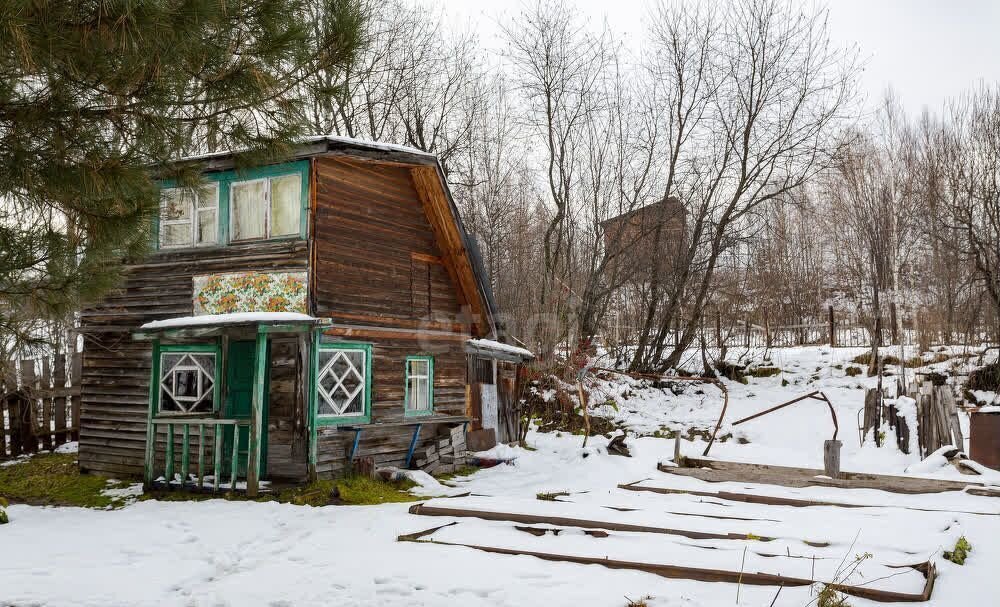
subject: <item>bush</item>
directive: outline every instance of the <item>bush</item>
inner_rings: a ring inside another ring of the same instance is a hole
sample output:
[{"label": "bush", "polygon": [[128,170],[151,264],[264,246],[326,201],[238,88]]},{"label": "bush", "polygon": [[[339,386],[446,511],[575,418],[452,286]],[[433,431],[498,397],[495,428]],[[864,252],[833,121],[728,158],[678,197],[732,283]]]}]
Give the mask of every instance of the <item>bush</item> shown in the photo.
[{"label": "bush", "polygon": [[1000,361],[974,370],[970,373],[966,387],[970,390],[1000,392]]},{"label": "bush", "polygon": [[971,549],[971,545],[964,536],[961,536],[956,543],[955,548],[951,551],[944,551],[943,555],[945,559],[959,565],[963,565]]},{"label": "bush", "polygon": [[716,369],[720,375],[730,380],[745,384],[747,383],[747,381],[743,366],[738,365],[724,361],[721,361],[716,365]]}]

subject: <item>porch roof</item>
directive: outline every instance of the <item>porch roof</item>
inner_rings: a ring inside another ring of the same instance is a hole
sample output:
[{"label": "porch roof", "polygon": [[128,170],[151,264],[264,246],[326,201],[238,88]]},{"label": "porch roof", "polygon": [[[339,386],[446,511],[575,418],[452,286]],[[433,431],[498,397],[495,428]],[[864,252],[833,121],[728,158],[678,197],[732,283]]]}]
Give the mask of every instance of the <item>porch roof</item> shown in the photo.
[{"label": "porch roof", "polygon": [[259,331],[270,332],[305,332],[314,328],[330,326],[330,319],[313,317],[306,314],[287,312],[243,312],[241,313],[215,314],[179,317],[148,322],[132,333],[135,339],[150,339],[161,336],[213,336],[220,335],[234,329],[254,328]]},{"label": "porch roof", "polygon": [[471,339],[466,341],[466,352],[503,361],[522,363],[531,361],[535,358],[532,352],[526,349],[521,347],[492,340],[482,339]]}]

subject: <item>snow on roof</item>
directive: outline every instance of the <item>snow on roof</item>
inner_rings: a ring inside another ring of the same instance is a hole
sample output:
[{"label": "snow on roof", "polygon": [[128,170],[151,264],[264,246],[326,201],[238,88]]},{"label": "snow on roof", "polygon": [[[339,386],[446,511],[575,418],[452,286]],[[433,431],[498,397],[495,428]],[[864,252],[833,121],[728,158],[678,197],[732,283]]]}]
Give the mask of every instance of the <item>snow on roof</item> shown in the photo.
[{"label": "snow on roof", "polygon": [[466,343],[475,348],[512,354],[527,359],[534,359],[533,353],[524,348],[491,340],[481,339],[469,339]]},{"label": "snow on roof", "polygon": [[[334,135],[315,135],[301,138],[295,143],[302,144],[325,142],[348,145],[380,151],[405,153],[432,158],[436,155],[411,147],[402,145]],[[186,156],[175,159],[179,162],[186,161],[205,160],[233,155],[238,152],[233,150],[221,150],[217,151]]]},{"label": "snow on roof", "polygon": [[430,157],[434,157],[434,154],[411,147],[402,145],[334,135],[319,135],[302,138],[302,143],[309,143],[323,141],[351,145],[386,151],[394,151]]},{"label": "snow on roof", "polygon": [[241,313],[215,314],[181,317],[154,321],[146,323],[141,326],[142,330],[224,325],[241,324],[286,323],[317,323],[322,321],[307,314],[288,312],[239,312]]}]

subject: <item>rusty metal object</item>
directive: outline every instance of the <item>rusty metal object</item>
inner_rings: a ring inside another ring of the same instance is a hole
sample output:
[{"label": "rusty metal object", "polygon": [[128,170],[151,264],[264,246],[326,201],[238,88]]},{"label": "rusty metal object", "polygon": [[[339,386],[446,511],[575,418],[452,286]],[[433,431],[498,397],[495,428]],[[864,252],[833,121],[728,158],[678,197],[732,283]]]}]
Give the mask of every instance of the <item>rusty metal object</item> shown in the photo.
[{"label": "rusty metal object", "polygon": [[[822,391],[814,391],[804,395],[800,396],[771,408],[739,420],[731,424],[735,426],[743,423],[809,398],[826,402],[830,410],[834,427],[833,440],[836,440],[839,432],[839,425],[835,411],[830,401]],[[728,394],[715,429],[710,440],[703,453],[703,456],[707,456],[714,442],[717,433],[723,422],[725,416],[728,403]]]},{"label": "rusty metal object", "polygon": [[1000,470],[1000,413],[989,413],[973,412],[970,416],[970,455],[971,459],[983,465],[993,469]]}]

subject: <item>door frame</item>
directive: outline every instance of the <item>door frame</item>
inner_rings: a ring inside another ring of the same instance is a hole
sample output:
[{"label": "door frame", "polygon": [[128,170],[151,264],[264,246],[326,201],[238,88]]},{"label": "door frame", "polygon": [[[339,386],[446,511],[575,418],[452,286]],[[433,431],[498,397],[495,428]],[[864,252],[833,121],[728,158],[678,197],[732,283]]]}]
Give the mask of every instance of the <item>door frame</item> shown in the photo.
[{"label": "door frame", "polygon": [[[250,420],[252,416],[252,396],[254,377],[252,371],[250,382],[250,411],[245,415],[236,416],[231,410],[232,405],[230,401],[231,381],[230,371],[234,362],[232,355],[232,347],[241,344],[248,347],[252,356],[248,364],[251,370],[258,368],[256,358],[256,342],[253,338],[246,340],[228,340],[225,355],[225,367],[222,371],[225,381],[224,393],[219,406],[220,417],[224,419],[243,419]],[[259,478],[265,478],[267,469],[268,449],[269,440],[268,435],[271,347],[271,340],[267,341],[264,369],[265,369],[262,407],[261,432],[261,451],[259,463]],[[231,444],[231,429],[227,428],[224,443],[227,445]],[[246,434],[247,449],[249,449],[249,425],[244,430]],[[226,458],[224,465],[228,465],[232,461]],[[224,453],[227,457],[232,457],[232,453]]]}]

